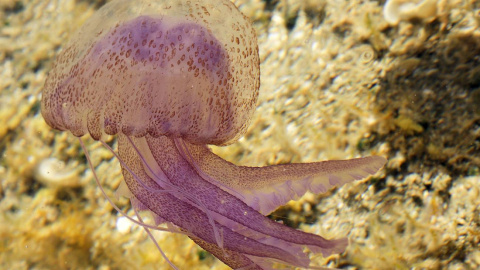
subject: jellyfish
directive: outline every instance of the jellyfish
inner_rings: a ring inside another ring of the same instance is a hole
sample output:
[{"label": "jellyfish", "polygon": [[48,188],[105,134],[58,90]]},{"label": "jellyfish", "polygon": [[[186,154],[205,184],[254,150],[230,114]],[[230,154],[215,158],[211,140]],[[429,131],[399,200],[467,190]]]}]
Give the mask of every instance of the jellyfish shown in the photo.
[{"label": "jellyfish", "polygon": [[[246,17],[229,0],[192,0],[188,1],[166,0],[114,0],[100,8],[79,30],[58,56],[46,80],[41,103],[41,112],[48,125],[57,130],[70,132],[78,138],[98,183],[98,178],[81,138],[85,134],[100,142],[117,157],[122,168],[123,180],[119,188],[122,194],[129,198],[135,211],[147,211],[153,215],[155,224],[147,224],[140,218],[133,221],[143,227],[153,240],[150,230],[164,230],[185,234],[200,246],[234,269],[269,269],[274,261],[297,267],[309,268],[310,262],[307,250],[325,255],[344,252],[348,239],[328,239],[283,225],[271,220],[265,216],[292,199],[297,199],[308,191],[319,193],[375,173],[386,163],[384,157],[374,156],[354,159],[255,167],[238,166],[224,160],[209,149],[208,145],[227,145],[233,143],[245,133],[256,106],[260,84],[258,47],[255,31]],[[106,135],[117,135],[118,149],[112,149],[105,141]],[[171,267],[176,268],[155,243]]]}]

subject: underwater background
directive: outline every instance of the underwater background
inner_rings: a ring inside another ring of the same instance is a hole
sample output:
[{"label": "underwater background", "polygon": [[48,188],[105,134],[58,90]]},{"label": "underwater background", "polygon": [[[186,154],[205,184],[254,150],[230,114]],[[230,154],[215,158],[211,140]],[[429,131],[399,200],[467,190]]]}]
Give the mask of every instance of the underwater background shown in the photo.
[{"label": "underwater background", "polygon": [[[352,183],[321,195],[310,194],[277,210],[270,217],[288,225],[329,238],[349,237],[350,244],[345,253],[324,258],[312,258],[313,265],[352,269],[480,269],[480,1],[470,0],[409,1],[313,0],[238,0],[233,1],[252,22],[258,34],[261,63],[261,85],[258,106],[247,134],[235,144],[225,147],[212,147],[215,153],[239,165],[260,166],[276,164],[351,158],[375,154],[388,158],[387,166],[373,177]],[[46,76],[55,58],[73,32],[106,1],[84,0],[0,0],[0,269],[170,269],[142,228],[133,225],[114,210],[97,187],[77,139],[71,133],[54,131],[46,125],[40,113],[41,93]],[[165,253],[179,269],[228,269],[225,265],[201,249],[186,237],[167,233],[155,233]],[[87,146],[103,186],[111,198],[130,214],[134,214],[126,198],[115,199],[115,190],[122,179],[119,163],[110,152],[86,136]],[[384,17],[384,5],[390,5],[397,18]],[[400,11],[401,5],[406,3],[413,8]],[[108,143],[117,147],[113,136]]]}]

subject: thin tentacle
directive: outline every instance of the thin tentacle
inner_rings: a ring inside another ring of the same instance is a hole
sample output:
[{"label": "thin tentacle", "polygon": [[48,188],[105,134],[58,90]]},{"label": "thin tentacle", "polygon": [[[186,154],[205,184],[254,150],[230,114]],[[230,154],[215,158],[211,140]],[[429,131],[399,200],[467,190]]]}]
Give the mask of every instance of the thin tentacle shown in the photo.
[{"label": "thin tentacle", "polygon": [[[148,228],[144,227],[143,228],[148,235],[151,240],[153,241],[157,248],[160,252],[162,256],[167,262],[170,266],[176,270],[179,270],[168,258],[161,248],[156,240]],[[137,210],[134,208],[133,208],[136,215],[140,222],[144,222],[143,221]]]}]

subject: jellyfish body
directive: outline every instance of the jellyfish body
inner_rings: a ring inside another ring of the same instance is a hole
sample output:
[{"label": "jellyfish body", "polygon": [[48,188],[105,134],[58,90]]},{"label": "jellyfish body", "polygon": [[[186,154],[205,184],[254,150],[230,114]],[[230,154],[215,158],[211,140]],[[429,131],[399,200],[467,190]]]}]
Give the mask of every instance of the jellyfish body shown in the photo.
[{"label": "jellyfish body", "polygon": [[330,188],[373,174],[385,164],[385,158],[375,156],[350,160],[257,167],[241,167],[223,160],[208,149],[207,144],[225,145],[233,142],[244,134],[256,105],[259,86],[259,58],[255,31],[246,19],[229,0],[147,1],[114,0],[103,7],[83,26],[59,55],[47,79],[42,99],[42,113],[48,125],[59,130],[67,130],[78,137],[88,134],[100,142],[105,134],[118,135],[118,156],[122,167],[127,193],[135,209],[152,212],[157,224],[168,223],[186,234],[205,249],[233,268],[268,269],[272,261],[279,261],[294,266],[309,267],[309,259],[303,247],[315,253],[327,254],[344,251],[347,239],[327,240],[317,235],[302,232],[272,221],[264,216],[290,200],[300,197],[307,191],[324,192]]},{"label": "jellyfish body", "polygon": [[95,139],[101,138],[102,134],[112,134],[122,133],[126,135],[141,136],[149,134],[155,137],[162,135],[182,138],[198,144],[227,144],[243,134],[256,105],[259,85],[259,60],[255,32],[243,15],[229,1],[151,1],[134,1],[120,0],[107,4],[93,15],[66,46],[58,58],[46,81],[42,104],[44,117],[48,124],[58,129],[71,131],[74,135],[79,136],[89,133]]}]

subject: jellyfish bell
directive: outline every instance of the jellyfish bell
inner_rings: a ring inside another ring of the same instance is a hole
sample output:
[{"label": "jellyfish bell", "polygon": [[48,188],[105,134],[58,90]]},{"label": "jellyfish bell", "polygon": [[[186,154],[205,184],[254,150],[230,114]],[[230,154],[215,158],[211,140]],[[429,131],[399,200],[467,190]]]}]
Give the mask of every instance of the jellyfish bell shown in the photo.
[{"label": "jellyfish bell", "polygon": [[[77,137],[88,133],[95,139],[119,133],[132,136],[141,136],[145,135],[179,137],[196,144],[227,144],[236,140],[244,133],[256,106],[259,86],[259,59],[255,32],[246,18],[228,1],[220,1],[215,5],[210,1],[138,1],[133,4],[125,0],[119,0],[107,4],[91,17],[87,22],[73,37],[58,57],[46,81],[42,102],[42,114],[49,125],[60,130],[69,130]],[[202,12],[191,12],[198,9]]]}]

